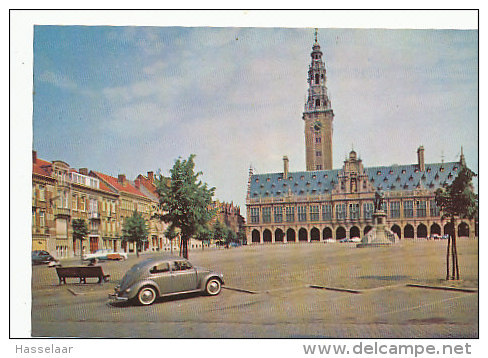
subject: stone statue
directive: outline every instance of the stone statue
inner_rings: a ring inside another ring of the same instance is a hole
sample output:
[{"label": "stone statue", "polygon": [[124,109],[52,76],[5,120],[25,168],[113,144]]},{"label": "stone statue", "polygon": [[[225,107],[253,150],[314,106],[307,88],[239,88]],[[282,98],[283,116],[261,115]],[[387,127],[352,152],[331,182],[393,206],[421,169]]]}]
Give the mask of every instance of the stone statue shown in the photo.
[{"label": "stone statue", "polygon": [[375,212],[378,211],[382,211],[384,208],[384,192],[382,189],[378,188],[378,189],[375,193],[375,197],[374,204]]}]

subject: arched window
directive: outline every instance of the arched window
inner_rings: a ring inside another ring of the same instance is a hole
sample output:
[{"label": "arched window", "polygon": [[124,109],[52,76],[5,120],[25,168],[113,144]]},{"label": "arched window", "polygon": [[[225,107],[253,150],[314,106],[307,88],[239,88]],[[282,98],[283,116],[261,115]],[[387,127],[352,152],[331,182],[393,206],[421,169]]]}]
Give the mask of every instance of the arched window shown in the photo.
[{"label": "arched window", "polygon": [[316,99],[315,105],[317,106],[315,107],[320,107],[320,99]]}]

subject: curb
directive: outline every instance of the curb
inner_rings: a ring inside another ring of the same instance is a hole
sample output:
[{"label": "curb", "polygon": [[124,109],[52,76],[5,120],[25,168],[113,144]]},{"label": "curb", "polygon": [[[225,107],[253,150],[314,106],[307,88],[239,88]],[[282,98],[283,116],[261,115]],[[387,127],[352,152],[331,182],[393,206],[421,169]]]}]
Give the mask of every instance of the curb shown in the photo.
[{"label": "curb", "polygon": [[445,286],[432,286],[428,285],[412,284],[406,284],[407,287],[412,287],[429,289],[442,290],[453,291],[464,292],[473,293],[478,292],[478,289],[470,288],[460,288]]},{"label": "curb", "polygon": [[230,287],[226,286],[222,286],[223,289],[225,289],[233,291],[242,292],[252,294],[257,294],[260,292],[254,291],[243,289]]},{"label": "curb", "polygon": [[312,288],[328,290],[334,291],[351,293],[356,294],[361,294],[362,292],[363,291],[356,290],[339,288],[322,286],[316,285],[309,285],[308,287]]}]

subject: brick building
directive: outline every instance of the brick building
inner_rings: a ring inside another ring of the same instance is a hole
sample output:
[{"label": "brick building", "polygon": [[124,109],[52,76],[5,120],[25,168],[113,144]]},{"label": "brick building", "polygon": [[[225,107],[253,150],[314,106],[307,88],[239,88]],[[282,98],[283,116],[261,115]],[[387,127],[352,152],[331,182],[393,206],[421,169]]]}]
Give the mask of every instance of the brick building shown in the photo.
[{"label": "brick building", "polygon": [[322,54],[316,36],[311,55],[312,59],[308,74],[308,95],[303,116],[306,153],[306,172],[289,172],[289,162],[287,157],[283,157],[283,173],[254,174],[251,169],[249,176],[246,204],[247,216],[246,235],[249,244],[287,242],[337,240],[347,237],[363,237],[372,227],[375,190],[384,190],[388,227],[401,238],[424,238],[428,236],[449,234],[454,228],[459,236],[475,237],[475,224],[473,220],[459,220],[453,229],[450,223],[441,220],[439,209],[435,203],[435,190],[453,182],[461,165],[466,165],[462,150],[459,162],[425,163],[423,145],[417,149],[417,163],[412,164],[372,167],[365,167],[355,151],[351,151],[341,169],[332,169],[332,123],[334,116],[326,85],[326,70],[322,58]]},{"label": "brick building", "polygon": [[[139,175],[134,181],[130,181],[122,174],[115,177],[96,171],[90,171],[86,168],[75,169],[65,162],[58,160],[50,162],[37,158],[37,152],[33,150],[32,179],[32,250],[46,250],[58,258],[79,256],[82,249],[86,252],[93,252],[98,249],[111,249],[129,252],[135,252],[134,244],[122,241],[123,221],[136,210],[141,213],[146,220],[148,228],[148,237],[141,251],[179,251],[179,237],[171,242],[164,234],[167,225],[152,215],[159,212],[159,199],[154,182],[153,172],[148,172],[147,176]],[[74,242],[71,223],[74,218],[86,220],[89,231],[81,249],[79,241]],[[202,249],[202,242],[191,238],[188,249]]]}]

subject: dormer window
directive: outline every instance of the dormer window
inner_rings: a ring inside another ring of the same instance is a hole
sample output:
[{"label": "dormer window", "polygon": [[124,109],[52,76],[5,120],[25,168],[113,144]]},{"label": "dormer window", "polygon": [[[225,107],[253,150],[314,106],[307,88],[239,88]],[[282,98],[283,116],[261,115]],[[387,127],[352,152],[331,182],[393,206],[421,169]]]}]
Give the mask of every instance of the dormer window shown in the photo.
[{"label": "dormer window", "polygon": [[300,180],[304,180],[304,176],[302,176],[301,175]]},{"label": "dormer window", "polygon": [[381,171],[379,171],[381,170],[377,171],[377,175],[381,175]]},{"label": "dormer window", "polygon": [[270,180],[270,178],[267,178],[266,181],[269,182]]},{"label": "dormer window", "polygon": [[320,107],[320,99],[316,99],[315,104],[316,107]]},{"label": "dormer window", "polygon": [[430,173],[431,172],[431,168],[429,166],[427,169],[427,173]]},{"label": "dormer window", "polygon": [[259,183],[259,179],[255,179],[255,183]]},{"label": "dormer window", "polygon": [[406,174],[406,170],[404,169],[402,169],[401,173],[404,174]]}]

